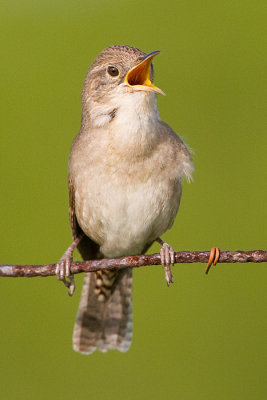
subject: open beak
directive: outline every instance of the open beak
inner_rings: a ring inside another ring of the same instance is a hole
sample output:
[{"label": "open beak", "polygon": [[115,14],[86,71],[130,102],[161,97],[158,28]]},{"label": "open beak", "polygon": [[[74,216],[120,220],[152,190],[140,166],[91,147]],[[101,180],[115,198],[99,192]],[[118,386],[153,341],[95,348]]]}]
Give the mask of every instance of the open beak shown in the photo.
[{"label": "open beak", "polygon": [[136,90],[146,91],[150,91],[165,95],[163,91],[152,83],[150,79],[151,73],[151,66],[153,58],[161,52],[159,51],[155,51],[146,55],[141,62],[129,70],[126,76],[125,81],[126,84]]}]

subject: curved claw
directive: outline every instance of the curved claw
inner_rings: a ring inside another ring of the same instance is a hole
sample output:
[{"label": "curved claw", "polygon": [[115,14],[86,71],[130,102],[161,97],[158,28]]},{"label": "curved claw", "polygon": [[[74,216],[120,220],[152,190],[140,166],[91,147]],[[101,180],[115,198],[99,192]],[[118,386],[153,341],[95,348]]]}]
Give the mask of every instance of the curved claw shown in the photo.
[{"label": "curved claw", "polygon": [[68,295],[72,296],[75,290],[75,283],[73,274],[71,274],[71,268],[72,258],[73,252],[80,242],[84,235],[83,233],[78,236],[77,236],[56,265],[56,269],[55,273],[57,277],[58,280],[63,282],[64,284],[69,290]]},{"label": "curved claw", "polygon": [[172,283],[173,283],[173,277],[171,269],[171,265],[174,265],[175,261],[175,254],[174,249],[165,242],[162,239],[158,238],[158,242],[162,244],[162,246],[160,250],[161,264],[165,271],[165,276],[166,282],[168,286]]},{"label": "curved claw", "polygon": [[205,272],[207,275],[212,264],[215,265],[216,265],[219,259],[220,255],[220,249],[216,247],[213,247],[210,252],[210,256],[206,268]]},{"label": "curved claw", "polygon": [[72,296],[75,290],[75,283],[73,274],[70,273],[70,268],[72,260],[72,258],[65,256],[63,256],[61,260],[57,263],[56,268],[56,275],[58,280],[63,282],[64,284],[69,290],[68,295]]}]

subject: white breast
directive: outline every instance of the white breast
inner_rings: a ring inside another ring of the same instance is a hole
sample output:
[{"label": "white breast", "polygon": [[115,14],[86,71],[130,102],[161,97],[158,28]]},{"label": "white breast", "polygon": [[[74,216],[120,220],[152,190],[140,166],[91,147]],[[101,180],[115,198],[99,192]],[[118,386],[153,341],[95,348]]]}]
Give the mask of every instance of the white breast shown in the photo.
[{"label": "white breast", "polygon": [[97,243],[100,244],[100,249],[103,254],[108,257],[115,257],[124,255],[141,253],[146,245],[152,242],[172,225],[175,216],[178,210],[181,192],[181,187],[178,182],[176,188],[170,188],[166,182],[156,181],[151,179],[146,182],[123,186],[115,185],[111,182],[107,180],[102,180],[101,177],[96,177],[95,181],[86,182],[86,179],[82,179],[83,183],[75,193],[77,208],[77,219],[83,231]]}]

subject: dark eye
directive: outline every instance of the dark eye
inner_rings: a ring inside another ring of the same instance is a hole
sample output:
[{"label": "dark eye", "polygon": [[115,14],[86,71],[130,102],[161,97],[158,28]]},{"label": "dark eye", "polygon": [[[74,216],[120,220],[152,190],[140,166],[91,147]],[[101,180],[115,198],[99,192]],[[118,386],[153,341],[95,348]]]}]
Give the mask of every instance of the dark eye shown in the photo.
[{"label": "dark eye", "polygon": [[119,71],[117,67],[113,66],[108,66],[107,71],[109,74],[110,75],[113,77],[115,77],[119,75]]}]

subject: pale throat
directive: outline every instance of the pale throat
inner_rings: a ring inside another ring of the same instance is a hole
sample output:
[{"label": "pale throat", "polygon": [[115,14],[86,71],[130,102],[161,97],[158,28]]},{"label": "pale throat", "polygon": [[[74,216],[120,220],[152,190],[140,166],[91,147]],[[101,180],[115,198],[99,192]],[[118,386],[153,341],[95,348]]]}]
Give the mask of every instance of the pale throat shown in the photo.
[{"label": "pale throat", "polygon": [[104,101],[100,102],[88,97],[87,103],[89,114],[89,123],[92,129],[101,130],[104,143],[109,146],[112,144],[112,148],[116,148],[116,152],[134,151],[141,154],[146,153],[149,149],[153,148],[158,140],[158,136],[160,132],[160,119],[157,104],[157,97],[155,93],[135,90],[125,90],[118,87],[113,93],[106,97]]},{"label": "pale throat", "polygon": [[118,140],[125,141],[129,144],[134,141],[140,142],[144,141],[145,142],[152,140],[155,135],[157,135],[158,131],[157,127],[160,120],[157,104],[156,93],[151,93],[139,91],[135,92],[125,93],[118,95],[116,99],[117,107],[116,115],[110,127],[114,135],[118,136]]}]

